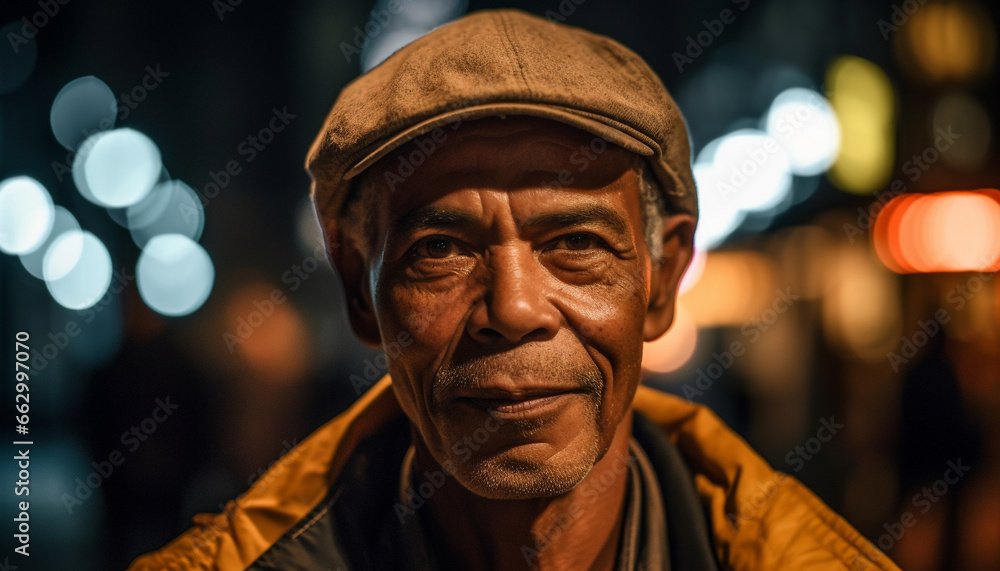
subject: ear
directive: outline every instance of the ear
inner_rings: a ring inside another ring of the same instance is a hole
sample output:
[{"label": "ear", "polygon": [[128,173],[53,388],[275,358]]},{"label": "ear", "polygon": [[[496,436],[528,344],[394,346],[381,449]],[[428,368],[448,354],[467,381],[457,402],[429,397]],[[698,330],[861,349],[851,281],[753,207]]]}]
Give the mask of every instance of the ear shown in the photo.
[{"label": "ear", "polygon": [[663,257],[659,265],[653,264],[651,275],[649,303],[643,327],[643,340],[648,342],[656,339],[663,335],[673,323],[678,287],[687,267],[693,257],[693,239],[696,223],[692,216],[685,214],[677,214],[664,217],[663,244]]},{"label": "ear", "polygon": [[344,290],[350,324],[355,335],[367,346],[378,349],[382,348],[380,333],[371,294],[368,264],[362,255],[342,233],[338,227],[327,233],[327,247],[330,259],[341,279]]}]

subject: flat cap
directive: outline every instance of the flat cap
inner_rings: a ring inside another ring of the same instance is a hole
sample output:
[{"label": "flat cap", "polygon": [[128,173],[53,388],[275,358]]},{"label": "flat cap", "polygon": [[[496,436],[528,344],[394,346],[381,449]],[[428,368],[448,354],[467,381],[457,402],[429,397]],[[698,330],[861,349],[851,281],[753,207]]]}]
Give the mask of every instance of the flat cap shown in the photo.
[{"label": "flat cap", "polygon": [[673,211],[697,215],[697,202],[687,130],[680,111],[656,74],[637,54],[610,38],[518,11],[508,9],[479,11],[440,27],[404,47],[342,89],[310,151],[305,164],[313,179],[312,196],[325,227],[341,213],[352,179],[381,158],[414,138],[464,121],[490,116],[525,115],[550,119],[571,125],[645,157],[665,192],[666,205]]}]

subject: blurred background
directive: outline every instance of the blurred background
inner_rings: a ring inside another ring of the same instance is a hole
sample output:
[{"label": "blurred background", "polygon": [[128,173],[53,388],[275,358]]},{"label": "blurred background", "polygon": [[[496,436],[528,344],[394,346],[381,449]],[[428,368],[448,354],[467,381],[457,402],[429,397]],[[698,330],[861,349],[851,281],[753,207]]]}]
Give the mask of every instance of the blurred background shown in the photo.
[{"label": "blurred background", "polygon": [[1000,287],[1000,187],[996,6],[978,1],[767,0],[482,2],[473,0],[402,0],[400,4],[311,0],[267,5],[239,0],[148,2],[57,0],[5,1],[0,11],[0,315],[3,406],[16,405],[14,340],[28,332],[30,434],[15,435],[14,410],[3,424],[12,440],[31,438],[30,497],[16,497],[16,446],[3,455],[2,536],[12,542],[18,501],[30,499],[30,560],[8,549],[0,555],[23,569],[118,569],[184,531],[195,513],[220,511],[287,450],[356,399],[355,380],[382,376],[384,362],[354,339],[347,326],[340,287],[325,258],[303,168],[305,154],[341,87],[409,41],[468,11],[507,5],[614,37],[640,54],[659,74],[689,121],[701,205],[696,258],[685,279],[674,328],[645,350],[646,383],[712,407],[775,467],[799,478],[905,569],[1000,569]]}]

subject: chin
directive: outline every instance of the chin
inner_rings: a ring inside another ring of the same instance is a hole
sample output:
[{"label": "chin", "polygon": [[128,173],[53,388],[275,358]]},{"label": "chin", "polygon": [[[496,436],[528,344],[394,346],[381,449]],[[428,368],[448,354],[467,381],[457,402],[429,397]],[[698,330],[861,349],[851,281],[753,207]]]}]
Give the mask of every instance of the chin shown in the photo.
[{"label": "chin", "polygon": [[540,449],[549,447],[540,444],[517,446],[483,458],[476,458],[456,466],[453,475],[460,484],[474,494],[490,499],[503,500],[523,500],[555,497],[567,494],[582,482],[602,455],[595,440],[591,439],[591,445],[573,449],[564,449],[555,454],[547,453]]}]

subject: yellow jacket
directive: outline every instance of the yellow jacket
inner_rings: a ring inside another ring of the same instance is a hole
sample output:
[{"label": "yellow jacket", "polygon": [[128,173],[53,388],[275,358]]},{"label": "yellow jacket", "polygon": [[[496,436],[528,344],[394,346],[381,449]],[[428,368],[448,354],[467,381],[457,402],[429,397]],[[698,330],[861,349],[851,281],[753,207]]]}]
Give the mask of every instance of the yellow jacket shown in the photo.
[{"label": "yellow jacket", "polygon": [[[640,385],[632,406],[662,429],[679,450],[693,478],[696,491],[709,517],[708,523],[720,568],[737,570],[776,569],[897,569],[896,565],[794,478],[774,470],[707,408]],[[385,425],[403,416],[386,376],[345,412],[331,420],[275,463],[247,492],[228,503],[223,514],[200,514],[194,517],[195,526],[160,550],[138,558],[129,569],[137,570],[198,569],[240,570],[248,568],[283,536],[294,535],[305,519],[320,517],[330,500],[331,483],[337,480],[359,443]]]}]

